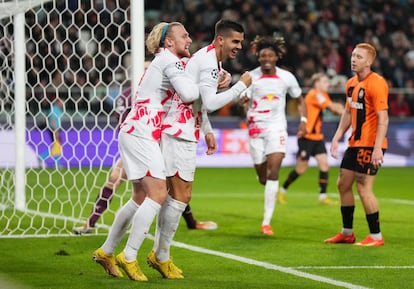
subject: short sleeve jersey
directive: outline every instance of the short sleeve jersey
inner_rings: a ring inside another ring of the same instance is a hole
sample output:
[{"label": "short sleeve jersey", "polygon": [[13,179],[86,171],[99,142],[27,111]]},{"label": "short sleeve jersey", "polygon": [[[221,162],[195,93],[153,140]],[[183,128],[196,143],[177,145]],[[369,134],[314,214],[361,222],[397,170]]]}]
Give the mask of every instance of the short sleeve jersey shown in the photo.
[{"label": "short sleeve jersey", "polygon": [[184,67],[180,59],[167,49],[162,49],[155,57],[149,66],[146,72],[142,78],[135,97],[134,103],[130,112],[121,126],[121,130],[130,134],[159,142],[161,137],[161,132],[162,122],[175,91],[171,83],[175,77],[181,77],[185,74]]},{"label": "short sleeve jersey", "polygon": [[286,105],[286,95],[289,94],[293,98],[297,98],[301,96],[302,91],[294,75],[290,72],[277,66],[275,75],[263,75],[260,67],[250,71],[252,78],[252,84],[246,92],[250,99],[250,104],[247,113],[248,128],[250,137],[261,137],[270,133],[273,131],[282,129],[287,130],[287,124],[285,109]]},{"label": "short sleeve jersey", "polygon": [[[388,85],[384,78],[372,71],[364,80],[360,81],[358,79],[355,75],[346,82],[346,94],[347,100],[346,105],[346,109],[350,110],[351,118],[352,133],[349,139],[349,147],[373,147],[375,143],[378,122],[377,113],[382,110],[388,110]],[[382,144],[383,149],[387,149],[387,139],[385,138]]]},{"label": "short sleeve jersey", "polygon": [[311,140],[319,141],[324,139],[324,136],[321,130],[322,126],[323,118],[323,110],[329,106],[332,102],[329,96],[326,92],[322,92],[317,90],[313,88],[309,91],[305,97],[305,101],[307,106],[307,121],[306,125],[307,133],[304,138]]}]

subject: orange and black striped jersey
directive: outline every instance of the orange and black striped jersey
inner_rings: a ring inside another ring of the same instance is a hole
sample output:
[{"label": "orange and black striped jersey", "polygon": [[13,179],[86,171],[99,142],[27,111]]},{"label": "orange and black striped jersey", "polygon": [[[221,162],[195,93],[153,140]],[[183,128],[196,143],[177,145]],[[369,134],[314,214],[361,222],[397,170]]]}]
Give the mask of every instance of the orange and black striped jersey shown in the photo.
[{"label": "orange and black striped jersey", "polygon": [[304,137],[310,140],[323,140],[324,136],[321,130],[323,118],[323,109],[329,106],[332,102],[328,94],[315,89],[311,89],[305,97],[305,101],[307,106],[307,123],[306,125],[307,133]]},{"label": "orange and black striped jersey", "polygon": [[[346,105],[346,109],[350,111],[351,115],[352,134],[349,139],[349,147],[373,147],[375,143],[378,121],[377,112],[384,110],[388,110],[388,85],[385,79],[375,72],[371,72],[364,80],[360,81],[358,79],[355,75],[346,82],[346,94],[347,100]],[[383,150],[387,148],[387,139],[385,138],[382,145]]]}]

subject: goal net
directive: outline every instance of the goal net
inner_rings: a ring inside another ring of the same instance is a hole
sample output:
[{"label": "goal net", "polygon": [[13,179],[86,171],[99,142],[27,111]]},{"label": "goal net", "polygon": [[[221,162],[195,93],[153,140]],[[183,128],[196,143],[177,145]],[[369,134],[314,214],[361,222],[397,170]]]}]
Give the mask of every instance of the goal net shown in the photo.
[{"label": "goal net", "polygon": [[[0,0],[0,189],[0,237],[71,235],[73,228],[84,223],[90,215],[94,203],[109,175],[113,164],[118,159],[117,132],[117,117],[114,109],[116,99],[123,90],[127,88],[142,70],[137,63],[142,65],[144,53],[138,52],[139,57],[134,56],[130,47],[134,45],[131,18],[143,19],[143,8],[130,6],[130,0],[100,0],[12,1]],[[115,211],[131,196],[131,187],[126,181],[114,193],[109,207],[96,224],[99,233],[107,230],[113,219]],[[144,31],[143,20],[136,29]],[[145,51],[142,41],[138,50]]]}]

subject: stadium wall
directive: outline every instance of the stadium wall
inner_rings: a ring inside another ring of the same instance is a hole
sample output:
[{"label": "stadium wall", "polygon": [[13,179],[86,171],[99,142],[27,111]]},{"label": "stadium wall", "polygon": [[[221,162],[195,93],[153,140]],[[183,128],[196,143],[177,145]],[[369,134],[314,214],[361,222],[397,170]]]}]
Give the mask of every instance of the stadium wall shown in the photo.
[{"label": "stadium wall", "polygon": [[[64,130],[62,143],[63,153],[58,166],[75,168],[88,167],[110,167],[118,157],[117,129],[111,127],[101,128],[95,126],[91,128],[69,128]],[[206,145],[202,137],[197,152],[197,163],[199,167],[249,167],[253,165],[249,154],[247,130],[234,128],[220,128],[215,130],[218,146],[218,152],[211,156],[205,155]],[[391,121],[388,132],[389,148],[385,155],[384,166],[414,166],[414,120]],[[25,162],[26,167],[37,168],[43,167],[48,168],[56,167],[56,161],[47,153],[52,143],[50,135],[43,130],[31,129],[26,132],[26,158]],[[0,130],[0,168],[15,167],[15,130]],[[288,128],[289,133],[288,144],[288,152],[283,162],[284,166],[294,165],[297,151],[297,140],[295,135],[298,123],[294,121],[289,121]],[[333,137],[337,124],[336,120],[324,123],[324,128],[328,149],[330,145],[329,140]],[[338,166],[340,161],[329,157],[330,166]],[[346,142],[342,141],[340,145],[340,154],[346,149]],[[312,158],[310,165],[315,167],[316,163]]]}]

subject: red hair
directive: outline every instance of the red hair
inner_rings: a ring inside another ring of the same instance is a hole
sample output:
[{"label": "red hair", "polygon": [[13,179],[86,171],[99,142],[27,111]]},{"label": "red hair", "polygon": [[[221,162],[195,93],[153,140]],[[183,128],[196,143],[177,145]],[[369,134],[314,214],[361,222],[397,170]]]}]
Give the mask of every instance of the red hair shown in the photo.
[{"label": "red hair", "polygon": [[372,59],[372,61],[374,61],[376,57],[376,50],[373,45],[372,45],[368,43],[360,43],[356,45],[356,48],[359,48],[367,50],[368,54],[371,55]]}]

